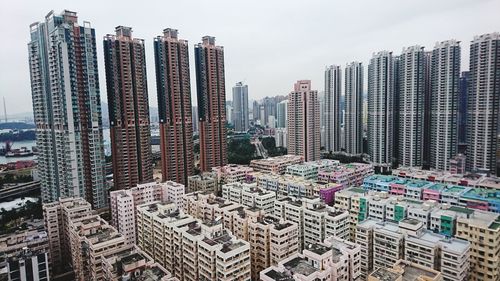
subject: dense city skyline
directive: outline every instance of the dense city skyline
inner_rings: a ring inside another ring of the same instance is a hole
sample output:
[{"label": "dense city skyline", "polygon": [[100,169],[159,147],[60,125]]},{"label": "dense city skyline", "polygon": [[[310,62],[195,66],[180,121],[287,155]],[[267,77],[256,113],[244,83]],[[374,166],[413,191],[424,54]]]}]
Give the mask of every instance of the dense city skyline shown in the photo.
[{"label": "dense city skyline", "polygon": [[[220,21],[217,2],[192,7],[189,3],[172,3],[164,15],[183,6],[195,14],[202,10],[207,21],[197,26],[202,35],[193,36],[182,24],[157,25],[153,53],[149,54],[147,34],[136,33],[135,24],[118,25],[101,36],[101,27],[79,10],[61,9],[38,15],[25,33],[29,41],[26,50],[33,117],[20,123],[5,119],[5,145],[0,150],[0,157],[13,158],[0,166],[0,280],[31,281],[102,281],[150,280],[173,281],[311,281],[399,281],[403,280],[450,281],[500,280],[500,82],[500,30],[479,30],[463,41],[443,24],[415,32],[441,36],[431,44],[425,43],[430,37],[413,36],[410,43],[394,29],[390,36],[369,40],[383,27],[399,25],[406,35],[414,35],[405,23],[438,17],[445,21],[450,12],[478,6],[466,0],[456,0],[448,7],[439,2],[429,6],[397,5],[391,19],[380,18],[395,8],[371,3],[360,6],[373,12],[356,22],[350,14],[344,32],[364,26],[364,41],[373,51],[343,62],[329,60],[339,55],[332,49],[326,56],[321,49],[326,40],[316,32],[332,31],[327,24],[307,34],[314,39],[308,44],[286,44],[261,39],[273,32],[255,34],[243,28],[237,31],[252,40],[230,43],[239,36],[230,33],[234,26],[220,23],[221,29],[210,26]],[[325,24],[324,17],[315,17],[318,6],[287,5],[275,10],[277,20],[283,11]],[[34,132],[35,144],[15,149],[11,144],[26,132]],[[254,99],[265,84],[267,91],[275,91],[283,78],[295,85]],[[259,69],[256,81],[244,79],[230,80],[241,73],[241,64],[251,73]],[[345,46],[353,37],[331,46],[355,53],[365,47]],[[264,43],[268,53],[263,55],[247,41]],[[323,61],[323,78],[308,76],[319,68],[316,61]],[[265,20],[252,21],[252,28],[261,26]],[[295,35],[314,23],[292,30]],[[373,17],[379,20],[370,25],[362,24]],[[264,18],[274,3],[262,9]],[[233,2],[221,9],[231,12]],[[385,47],[399,40],[398,48]],[[98,16],[107,3],[92,15]]]},{"label": "dense city skyline", "polygon": [[[378,2],[329,4],[317,5],[272,3],[284,11],[276,17],[268,12],[260,10],[260,6],[245,2],[243,7],[229,2],[209,6],[208,4],[176,3],[176,14],[169,15],[167,20],[156,14],[161,8],[152,9],[148,6],[124,5],[123,9],[134,7],[133,14],[148,13],[149,17],[123,17],[119,14],[108,14],[115,6],[107,3],[73,3],[69,5],[59,1],[40,4],[25,1],[2,10],[2,23],[0,31],[11,40],[0,55],[2,63],[0,70],[3,74],[0,78],[0,94],[6,98],[8,115],[31,110],[28,68],[26,61],[26,26],[47,13],[47,6],[58,12],[66,8],[78,12],[79,17],[90,22],[97,32],[96,37],[101,38],[119,25],[132,26],[137,37],[145,39],[148,73],[154,73],[153,39],[157,34],[157,30],[170,26],[178,28],[189,42],[190,48],[203,36],[207,34],[215,36],[220,44],[231,50],[226,56],[227,81],[226,91],[230,93],[231,88],[237,81],[243,81],[250,86],[249,100],[261,99],[266,96],[285,95],[291,90],[290,83],[299,79],[310,79],[314,88],[321,89],[324,66],[332,64],[343,65],[354,60],[367,64],[372,53],[386,49],[400,54],[402,47],[418,44],[426,47],[426,51],[432,50],[435,42],[453,38],[463,42],[462,54],[469,53],[469,44],[474,35],[493,32],[497,26],[494,14],[500,7],[499,1],[446,1],[427,5],[420,3],[401,5],[395,2],[382,5]],[[290,45],[285,51],[281,46],[294,38],[297,30],[309,33],[316,43],[306,48]],[[201,25],[185,18],[201,16],[198,11],[207,9],[215,15],[210,23]],[[342,25],[343,29],[330,29],[323,26],[335,26],[345,21],[350,12],[356,11],[363,20],[351,25]],[[295,15],[300,10],[307,10],[310,17],[317,17],[318,21],[310,21],[299,17],[293,22],[278,19]],[[257,13],[264,19],[257,22],[241,19],[236,11],[243,8],[250,15]],[[104,69],[102,43],[99,39],[97,46],[99,68]],[[462,55],[461,70],[468,70],[469,57]],[[106,101],[105,85],[101,83],[101,100]],[[295,54],[314,53],[305,61]],[[151,106],[157,106],[156,95],[151,95],[149,102]],[[148,79],[149,90],[156,88],[154,79]],[[432,32],[416,32],[420,29],[429,30],[432,26],[440,26]],[[243,40],[245,34],[251,34],[256,40]],[[330,9],[333,13],[331,17],[320,16]],[[259,42],[272,41],[270,49]],[[104,81],[105,73],[101,71],[99,80]],[[475,18],[473,25],[467,19]],[[206,9],[193,9],[197,5]],[[191,53],[189,61],[195,61]],[[22,24],[10,25],[14,21]],[[362,5],[367,10],[359,10]],[[481,13],[481,18],[473,16]],[[190,75],[194,78],[194,68]],[[192,92],[194,106],[196,101]],[[226,21],[234,23],[229,26]]]}]

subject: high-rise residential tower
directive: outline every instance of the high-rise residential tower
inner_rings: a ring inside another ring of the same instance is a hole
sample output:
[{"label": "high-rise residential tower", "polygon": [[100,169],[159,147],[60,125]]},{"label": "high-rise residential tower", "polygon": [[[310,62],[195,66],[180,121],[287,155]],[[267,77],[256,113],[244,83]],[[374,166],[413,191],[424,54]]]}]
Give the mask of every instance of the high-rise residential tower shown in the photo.
[{"label": "high-rise residential tower", "polygon": [[61,197],[82,197],[92,204],[93,209],[107,206],[104,166],[105,162],[103,142],[101,108],[98,74],[95,31],[87,21],[80,27],[76,12],[66,11],[56,15],[52,10],[45,18],[44,22],[34,23],[30,26],[31,40],[28,45],[34,119],[36,126],[37,147],[39,151],[38,160],[38,169],[41,181],[42,198],[43,202],[52,202]]},{"label": "high-rise residential tower", "polygon": [[233,94],[233,119],[234,127],[235,131],[240,132],[246,132],[249,128],[249,118],[248,95],[248,85],[243,85],[243,82],[239,82],[232,88]]},{"label": "high-rise residential tower", "polygon": [[124,189],[134,187],[140,183],[153,181],[152,155],[150,142],[151,137],[150,126],[145,55],[144,40],[132,38],[132,31],[131,27],[117,26],[115,35],[108,35],[104,37],[104,52],[109,113],[112,156],[114,189]]},{"label": "high-rise residential tower", "polygon": [[325,106],[324,110],[325,136],[325,149],[328,151],[340,151],[341,147],[341,116],[342,114],[340,105],[341,95],[341,70],[340,66],[332,65],[326,68],[325,73],[325,87],[324,98]]},{"label": "high-rise residential tower", "polygon": [[498,136],[500,127],[500,33],[491,33],[475,37],[470,46],[470,59],[467,108],[467,149],[466,168],[469,170],[476,170],[489,171],[493,173],[497,173],[497,161],[496,156],[500,145]]},{"label": "high-rise residential tower", "polygon": [[192,117],[193,129],[193,133],[198,133],[198,107],[196,106],[192,106]]},{"label": "high-rise residential tower", "polygon": [[215,37],[208,36],[204,36],[201,43],[195,44],[195,56],[197,93],[199,114],[200,146],[200,169],[203,171],[210,171],[212,167],[223,166],[227,164],[227,140],[226,123],[225,100],[224,50],[222,46],[215,46]]},{"label": "high-rise residential tower", "polygon": [[344,128],[345,142],[345,148],[347,153],[356,154],[363,153],[363,122],[362,118],[363,114],[363,98],[362,94],[363,88],[363,66],[361,62],[353,62],[345,66],[345,124]]},{"label": "high-rise residential tower", "polygon": [[368,123],[367,128],[368,150],[372,162],[377,169],[384,170],[390,169],[393,161],[393,126],[394,118],[393,114],[394,94],[394,60],[391,52],[385,51],[381,51],[372,56],[368,69]]},{"label": "high-rise residential tower", "polygon": [[457,154],[458,140],[458,103],[460,68],[460,46],[458,41],[454,40],[448,40],[436,44],[432,52],[431,67],[431,87],[430,110],[430,168],[441,170],[449,170],[449,160]]},{"label": "high-rise residential tower", "polygon": [[304,161],[314,161],[320,159],[320,106],[317,91],[311,90],[311,80],[301,80],[295,83],[294,90],[289,94],[288,103],[288,153],[294,155],[299,155],[303,157]]},{"label": "high-rise residential tower", "polygon": [[260,105],[259,101],[253,101],[252,108],[252,119],[255,120],[255,121],[260,119]]},{"label": "high-rise residential tower", "polygon": [[[160,128],[161,161],[162,173],[162,181],[168,180],[184,184],[187,184],[187,178],[194,174],[193,135],[192,114],[188,45],[188,41],[178,38],[178,32],[176,29],[168,28],[163,31],[163,36],[156,37],[154,41],[156,74]],[[224,107],[221,111],[225,112]]]},{"label": "high-rise residential tower", "polygon": [[431,115],[431,73],[432,51],[425,51],[424,54],[424,114],[423,137],[422,162],[422,169],[430,169],[430,147]]},{"label": "high-rise residential tower", "polygon": [[277,109],[276,110],[277,118],[276,116],[277,124],[277,128],[286,128],[287,122],[287,113],[288,101],[287,99],[280,102],[276,105]]},{"label": "high-rise residential tower", "polygon": [[467,103],[468,83],[469,71],[463,71],[461,73],[459,85],[458,111],[458,140],[459,144],[466,143],[467,138],[466,130],[467,132]]},{"label": "high-rise residential tower", "polygon": [[399,62],[399,90],[398,94],[399,98],[399,165],[412,167],[422,165],[423,132],[424,124],[424,107],[425,83],[424,76],[424,51],[422,47],[418,46],[413,46],[403,49]]}]

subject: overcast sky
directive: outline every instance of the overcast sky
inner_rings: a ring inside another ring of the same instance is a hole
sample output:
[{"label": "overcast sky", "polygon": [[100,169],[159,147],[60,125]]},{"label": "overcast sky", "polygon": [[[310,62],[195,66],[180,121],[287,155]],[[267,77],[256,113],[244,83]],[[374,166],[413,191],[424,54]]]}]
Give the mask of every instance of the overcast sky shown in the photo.
[{"label": "overcast sky", "polygon": [[231,88],[237,81],[245,81],[249,86],[250,100],[288,93],[297,79],[311,79],[314,89],[323,90],[323,72],[326,65],[335,64],[343,65],[352,61],[361,61],[366,65],[373,52],[387,49],[399,55],[403,47],[419,44],[431,50],[436,42],[454,38],[462,42],[462,70],[468,69],[469,43],[474,35],[500,31],[500,0],[367,0],[281,1],[195,0],[131,1],[89,0],[81,1],[57,0],[30,1],[22,0],[11,1],[3,0],[0,9],[0,33],[2,37],[0,57],[0,96],[6,97],[8,114],[32,111],[27,46],[29,39],[29,25],[34,22],[41,21],[50,10],[60,12],[64,9],[77,11],[80,23],[88,20],[96,30],[101,92],[101,100],[106,100],[104,65],[102,50],[102,37],[108,33],[114,33],[114,28],[119,25],[132,26],[134,37],[145,39],[148,69],[149,101],[152,106],[157,106],[152,38],[162,34],[162,30],[167,27],[178,28],[180,38],[189,40],[193,104],[196,104],[194,70],[193,46],[205,35],[216,36],[216,44],[224,46],[227,97],[231,99]]}]

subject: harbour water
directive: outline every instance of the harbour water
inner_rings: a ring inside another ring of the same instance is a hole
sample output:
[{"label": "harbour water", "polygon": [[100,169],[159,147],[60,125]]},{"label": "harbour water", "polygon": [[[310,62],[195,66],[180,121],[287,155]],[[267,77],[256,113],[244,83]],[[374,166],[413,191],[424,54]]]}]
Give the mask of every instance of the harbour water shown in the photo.
[{"label": "harbour water", "polygon": [[[36,160],[36,155],[32,155],[34,156],[22,157],[10,157],[0,156],[0,164],[6,164],[11,162],[15,162],[25,160]],[[23,147],[25,147],[30,150],[32,150],[32,147],[37,145],[35,140],[29,140],[27,141],[22,141],[12,142],[12,148],[15,149]],[[104,149],[107,156],[111,155],[110,138],[110,130],[108,129],[103,129]],[[3,147],[5,144],[0,143],[0,147]]]},{"label": "harbour water", "polygon": [[[36,156],[34,154],[33,156],[23,157],[10,157],[0,156],[0,164],[5,164],[11,162],[16,162],[20,160],[35,160]],[[27,149],[32,150],[32,147],[36,145],[36,141],[34,140],[30,140],[26,141],[22,141],[12,142],[12,147],[13,149],[17,149],[22,147],[26,147]],[[0,144],[0,147],[2,147],[6,144]]]}]

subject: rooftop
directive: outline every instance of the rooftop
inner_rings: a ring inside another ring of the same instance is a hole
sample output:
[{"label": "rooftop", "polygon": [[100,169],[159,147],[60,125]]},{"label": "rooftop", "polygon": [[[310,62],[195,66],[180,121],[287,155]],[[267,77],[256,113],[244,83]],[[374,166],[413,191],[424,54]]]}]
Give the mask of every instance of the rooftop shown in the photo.
[{"label": "rooftop", "polygon": [[241,241],[235,241],[237,242],[232,242],[224,244],[221,250],[224,253],[226,253],[244,246],[245,244]]},{"label": "rooftop", "polygon": [[422,267],[418,267],[414,266],[410,263],[402,263],[398,265],[404,270],[403,275],[402,273],[403,281],[416,281],[421,280],[421,277],[427,277],[434,278],[440,273],[433,270]]},{"label": "rooftop", "polygon": [[306,276],[308,276],[312,274],[318,270],[311,265],[304,259],[300,257],[296,257],[288,261],[283,264],[284,267],[289,270],[293,273],[297,273]]},{"label": "rooftop", "polygon": [[399,274],[384,268],[379,268],[369,275],[376,278],[381,281],[396,281],[401,275]]},{"label": "rooftop", "polygon": [[284,272],[280,272],[273,269],[268,270],[270,271],[265,272],[265,276],[266,275],[274,280],[279,281],[294,281],[295,279],[291,276],[288,274]]},{"label": "rooftop", "polygon": [[154,265],[150,267],[145,269],[139,277],[132,277],[131,281],[132,280],[143,281],[155,281],[160,280],[164,277],[167,276],[167,271],[166,273],[163,269],[156,265]]},{"label": "rooftop", "polygon": [[307,250],[319,255],[322,255],[326,253],[331,250],[331,248],[321,244],[315,243],[314,244],[310,244],[307,246]]},{"label": "rooftop", "polygon": [[464,213],[468,215],[472,214],[473,212],[474,214],[474,210],[466,208],[455,206],[453,206],[448,209],[448,210],[460,213]]}]

